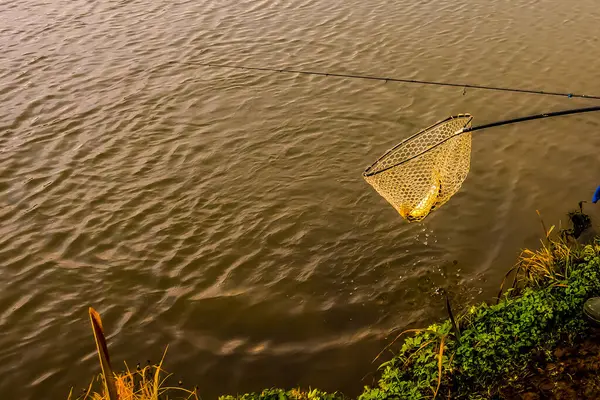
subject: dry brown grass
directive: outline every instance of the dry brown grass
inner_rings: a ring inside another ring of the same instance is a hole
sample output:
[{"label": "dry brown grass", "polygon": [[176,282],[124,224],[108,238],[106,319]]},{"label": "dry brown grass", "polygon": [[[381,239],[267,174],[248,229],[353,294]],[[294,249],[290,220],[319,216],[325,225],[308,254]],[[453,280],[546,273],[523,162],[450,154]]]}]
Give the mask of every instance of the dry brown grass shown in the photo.
[{"label": "dry brown grass", "polygon": [[568,278],[573,263],[580,258],[579,246],[575,243],[569,243],[568,238],[561,234],[556,234],[554,225],[547,229],[545,224],[542,219],[539,211],[537,211],[544,233],[544,237],[541,241],[541,247],[536,250],[532,250],[526,249],[522,251],[514,268],[509,273],[516,270],[515,279],[523,281],[528,285],[533,284],[537,285],[558,284]]},{"label": "dry brown grass", "polygon": [[125,372],[119,373],[113,373],[108,354],[108,349],[100,316],[94,309],[90,308],[89,313],[102,371],[98,376],[96,380],[102,383],[102,390],[93,392],[94,381],[91,382],[86,392],[79,397],[73,398],[72,390],[67,400],[147,400],[190,399],[199,400],[196,390],[191,391],[180,387],[173,387],[167,386],[166,381],[169,376],[162,368],[165,354],[158,365],[149,365],[143,368],[138,367],[135,371],[131,371],[125,363]]},{"label": "dry brown grass", "polygon": [[542,241],[542,246],[538,249],[533,251],[528,249],[523,250],[520,255],[517,264],[517,268],[522,277],[529,282],[537,284],[552,282],[558,282],[567,278],[574,258],[573,249],[563,238],[556,238],[552,239],[548,238],[546,241]]},{"label": "dry brown grass", "polygon": [[[162,362],[158,365],[150,365],[143,368],[132,371],[126,366],[125,372],[114,375],[118,400],[142,400],[191,399],[198,400],[197,392],[178,387],[171,387],[167,386],[165,381],[169,376],[162,368]],[[92,382],[89,387],[86,393],[75,399],[82,400],[109,400],[108,394],[104,391],[99,392],[92,392],[92,387],[94,382]],[[100,373],[98,380],[103,382],[104,377]],[[71,394],[68,399],[73,399]]]}]

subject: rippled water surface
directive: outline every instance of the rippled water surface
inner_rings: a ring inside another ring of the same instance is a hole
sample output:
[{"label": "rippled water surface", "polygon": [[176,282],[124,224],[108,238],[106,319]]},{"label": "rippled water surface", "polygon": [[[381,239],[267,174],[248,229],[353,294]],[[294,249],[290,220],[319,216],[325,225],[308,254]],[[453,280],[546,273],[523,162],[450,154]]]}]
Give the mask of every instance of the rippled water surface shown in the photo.
[{"label": "rippled water surface", "polygon": [[371,0],[236,0],[166,1],[0,0],[0,397],[4,399],[65,398],[71,386],[81,389],[98,370],[86,307],[95,306],[103,316],[114,364],[156,361],[169,344],[166,367],[188,386],[198,385],[204,398],[273,386],[311,385],[354,395],[373,381],[371,360],[388,341],[392,330],[426,325],[445,315],[436,287],[447,287],[461,304],[491,298],[522,246],[535,246],[541,230],[535,211],[539,209],[548,223],[556,222],[598,185],[600,115],[589,114],[515,125],[474,134],[471,172],[461,191],[423,223],[409,225],[361,179],[362,169],[399,140],[453,113],[468,112],[475,116],[474,124],[595,103],[586,100],[440,87],[209,68],[196,63],[214,62],[439,80],[599,95],[600,11],[596,1],[531,0],[507,2],[484,0],[375,1]]}]

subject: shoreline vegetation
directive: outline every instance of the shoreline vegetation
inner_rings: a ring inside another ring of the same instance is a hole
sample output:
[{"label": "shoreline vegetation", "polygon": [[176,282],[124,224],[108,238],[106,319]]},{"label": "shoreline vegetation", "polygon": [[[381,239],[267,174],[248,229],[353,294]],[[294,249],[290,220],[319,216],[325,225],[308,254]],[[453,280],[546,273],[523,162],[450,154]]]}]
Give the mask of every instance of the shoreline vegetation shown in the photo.
[{"label": "shoreline vegetation", "polygon": [[[589,323],[582,312],[584,302],[591,297],[600,296],[600,238],[596,237],[583,246],[575,239],[591,225],[591,219],[580,210],[568,214],[573,228],[557,231],[553,225],[548,230],[542,222],[545,234],[539,250],[523,250],[514,267],[507,272],[496,301],[474,305],[455,316],[447,299],[448,319],[423,329],[412,329],[400,333],[380,354],[391,353],[394,357],[378,366],[379,381],[376,387],[365,387],[357,400],[410,399],[575,399],[600,398],[600,330]],[[112,371],[100,316],[90,307],[90,319],[94,331],[102,372],[80,397],[69,394],[69,400],[126,400],[201,399],[201,390],[166,386],[167,375],[162,369],[162,363],[116,374]],[[220,396],[219,400],[334,400],[347,398],[340,392],[328,393],[315,389],[285,389],[270,388],[258,393]]]}]

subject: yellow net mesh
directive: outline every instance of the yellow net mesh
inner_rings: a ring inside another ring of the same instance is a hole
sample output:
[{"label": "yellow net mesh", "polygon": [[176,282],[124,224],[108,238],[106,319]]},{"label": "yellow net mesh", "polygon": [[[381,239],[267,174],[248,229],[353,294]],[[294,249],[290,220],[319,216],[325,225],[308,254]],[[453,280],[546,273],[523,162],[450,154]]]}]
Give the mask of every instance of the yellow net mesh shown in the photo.
[{"label": "yellow net mesh", "polygon": [[363,175],[366,181],[399,212],[402,217],[409,221],[420,221],[432,211],[447,202],[460,188],[468,173],[470,166],[471,132],[460,133],[465,128],[470,127],[472,116],[468,114],[461,114],[436,123],[403,141],[387,152],[365,171]]}]

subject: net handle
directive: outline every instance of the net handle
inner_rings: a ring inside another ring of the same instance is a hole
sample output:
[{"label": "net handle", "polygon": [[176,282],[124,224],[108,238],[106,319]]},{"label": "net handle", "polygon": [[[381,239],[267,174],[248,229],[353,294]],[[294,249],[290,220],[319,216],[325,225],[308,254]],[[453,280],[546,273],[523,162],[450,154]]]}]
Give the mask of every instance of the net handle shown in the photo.
[{"label": "net handle", "polygon": [[501,126],[515,123],[546,118],[574,114],[590,112],[596,111],[600,111],[600,106],[592,106],[594,107],[581,108],[565,110],[554,112],[538,114],[529,116],[494,122],[469,128],[465,128],[460,132],[471,132],[493,127]]}]

